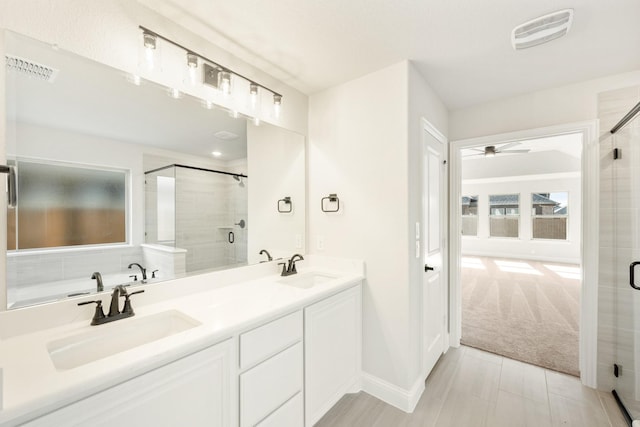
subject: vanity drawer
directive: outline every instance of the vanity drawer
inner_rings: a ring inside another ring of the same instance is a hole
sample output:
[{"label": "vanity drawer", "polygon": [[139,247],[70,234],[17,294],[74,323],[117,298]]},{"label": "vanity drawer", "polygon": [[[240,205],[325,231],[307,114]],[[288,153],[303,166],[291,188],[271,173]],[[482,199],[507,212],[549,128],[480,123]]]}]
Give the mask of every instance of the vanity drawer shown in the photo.
[{"label": "vanity drawer", "polygon": [[298,343],[276,355],[257,366],[240,375],[240,423],[242,427],[255,425],[277,409],[291,398],[303,389],[303,348],[302,343]]},{"label": "vanity drawer", "polygon": [[303,401],[302,392],[300,392],[258,424],[257,427],[299,427],[304,424],[303,413]]},{"label": "vanity drawer", "polygon": [[302,311],[298,311],[240,335],[240,369],[243,370],[252,366],[262,361],[295,343],[302,340],[303,334],[303,318]]}]

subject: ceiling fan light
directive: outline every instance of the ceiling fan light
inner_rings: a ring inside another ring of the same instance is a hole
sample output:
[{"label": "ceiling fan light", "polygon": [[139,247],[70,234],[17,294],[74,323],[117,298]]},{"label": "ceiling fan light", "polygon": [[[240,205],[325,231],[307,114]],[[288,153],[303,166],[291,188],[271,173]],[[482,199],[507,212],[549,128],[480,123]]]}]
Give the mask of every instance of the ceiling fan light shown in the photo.
[{"label": "ceiling fan light", "polygon": [[495,157],[496,153],[496,151],[495,146],[487,146],[486,148],[485,146],[484,156],[487,157]]}]

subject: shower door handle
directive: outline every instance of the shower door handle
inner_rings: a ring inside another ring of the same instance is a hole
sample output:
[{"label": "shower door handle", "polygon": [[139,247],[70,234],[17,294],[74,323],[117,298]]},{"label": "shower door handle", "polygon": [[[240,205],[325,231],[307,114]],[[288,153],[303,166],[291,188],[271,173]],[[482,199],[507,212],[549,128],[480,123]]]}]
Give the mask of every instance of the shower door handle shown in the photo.
[{"label": "shower door handle", "polygon": [[635,261],[630,264],[630,283],[631,287],[637,290],[640,290],[640,286],[639,288],[635,283],[635,266],[639,264],[640,264],[640,261]]},{"label": "shower door handle", "polygon": [[8,190],[7,194],[8,200],[8,207],[13,208],[17,207],[17,184],[15,168],[14,166],[0,165],[0,173],[6,173],[8,176],[7,180],[8,186]]}]

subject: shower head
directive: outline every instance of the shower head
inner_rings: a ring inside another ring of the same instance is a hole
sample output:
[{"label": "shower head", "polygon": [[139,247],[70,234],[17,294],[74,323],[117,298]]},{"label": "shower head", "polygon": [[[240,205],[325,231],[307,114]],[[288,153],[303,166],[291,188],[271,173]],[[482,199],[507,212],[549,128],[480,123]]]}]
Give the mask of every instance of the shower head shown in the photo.
[{"label": "shower head", "polygon": [[244,187],[244,183],[242,179],[242,176],[237,175],[233,175],[233,179],[239,182],[239,186],[242,187]]}]

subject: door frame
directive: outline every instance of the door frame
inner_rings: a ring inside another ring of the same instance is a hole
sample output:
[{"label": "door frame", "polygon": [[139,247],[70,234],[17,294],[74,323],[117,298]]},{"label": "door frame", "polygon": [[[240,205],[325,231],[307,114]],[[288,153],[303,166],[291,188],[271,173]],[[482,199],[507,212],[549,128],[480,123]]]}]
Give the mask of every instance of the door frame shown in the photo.
[{"label": "door frame", "polygon": [[460,150],[468,147],[493,145],[504,142],[539,138],[547,136],[581,132],[583,139],[581,178],[582,206],[581,249],[582,284],[581,288],[579,334],[579,365],[582,384],[594,388],[597,384],[597,314],[599,238],[598,232],[599,210],[599,141],[597,137],[598,125],[596,120],[592,120],[480,137],[453,141],[449,144],[450,174],[450,198],[449,209],[450,215],[449,233],[450,323],[450,344],[455,347],[460,347],[462,314],[461,299],[461,209],[459,201],[462,197],[461,184],[462,162]]},{"label": "door frame", "polygon": [[[445,295],[450,299],[449,260],[449,223],[448,219],[449,205],[448,194],[449,196],[450,175],[448,172],[449,153],[448,140],[433,124],[423,117],[421,120],[421,144],[422,162],[427,155],[426,148],[427,143],[424,137],[425,131],[443,145],[444,172],[442,175],[441,189],[444,189],[444,197],[441,205],[442,251],[442,261],[441,272]],[[422,166],[421,176],[422,180],[422,209],[420,219],[421,224],[420,237],[421,246],[420,248],[421,272],[426,262],[424,246],[426,244],[426,232],[427,224],[424,224],[425,213],[428,208],[424,203],[425,190],[424,185],[427,178],[426,171]],[[424,343],[424,312],[425,308],[422,302],[425,300],[421,297],[421,313],[420,319],[421,359],[420,363],[423,380],[428,375],[425,364]],[[446,301],[443,308],[445,317],[448,321],[444,333],[443,353],[446,353],[450,346],[451,322],[450,302]],[[424,277],[421,274],[421,296],[424,288],[422,281]]]}]

